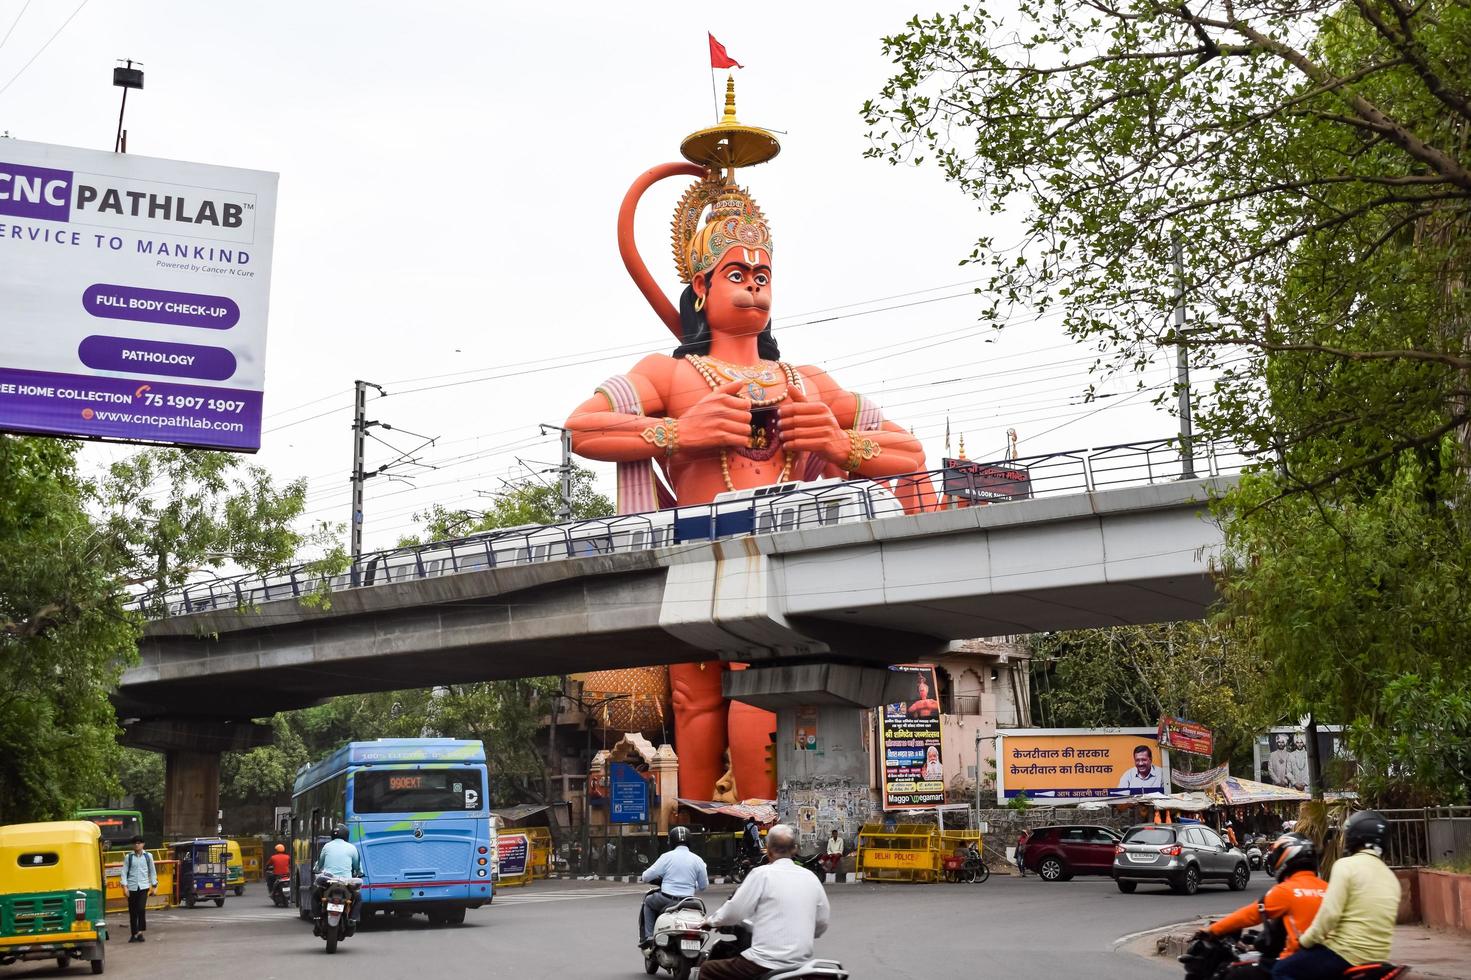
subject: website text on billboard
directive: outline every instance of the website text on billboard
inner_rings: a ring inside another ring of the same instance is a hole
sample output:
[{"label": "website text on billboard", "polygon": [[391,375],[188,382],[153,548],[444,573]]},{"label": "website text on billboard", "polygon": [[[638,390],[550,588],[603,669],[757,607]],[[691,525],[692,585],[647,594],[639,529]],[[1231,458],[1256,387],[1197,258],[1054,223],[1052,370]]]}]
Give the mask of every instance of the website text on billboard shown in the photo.
[{"label": "website text on billboard", "polygon": [[260,444],[266,336],[277,178],[274,174],[9,140],[0,143],[0,290],[6,298],[6,316],[0,320],[0,430],[28,433],[256,451]]}]

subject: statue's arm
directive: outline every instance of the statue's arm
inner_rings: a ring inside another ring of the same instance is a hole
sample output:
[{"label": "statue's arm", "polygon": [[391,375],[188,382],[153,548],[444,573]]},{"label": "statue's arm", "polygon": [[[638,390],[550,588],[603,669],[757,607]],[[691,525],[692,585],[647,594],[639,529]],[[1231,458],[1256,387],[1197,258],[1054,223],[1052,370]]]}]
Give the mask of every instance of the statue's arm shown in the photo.
[{"label": "statue's arm", "polygon": [[570,416],[565,426],[571,431],[573,451],[589,459],[616,462],[629,462],[691,452],[746,445],[750,429],[749,403],[735,395],[741,383],[733,383],[709,394],[673,422],[664,415],[668,408],[665,393],[669,391],[678,362],[662,355],[649,355],[620,380],[634,387],[643,414],[616,411],[610,398],[600,390],[584,402]]},{"label": "statue's arm", "polygon": [[882,478],[924,470],[926,465],[923,447],[917,438],[896,424],[886,421],[879,430],[852,434],[859,408],[859,397],[839,387],[825,372],[813,367],[802,367],[800,371],[807,383],[808,393],[804,396],[795,393],[781,408],[782,441],[793,449],[815,453],[843,472],[868,478]]}]

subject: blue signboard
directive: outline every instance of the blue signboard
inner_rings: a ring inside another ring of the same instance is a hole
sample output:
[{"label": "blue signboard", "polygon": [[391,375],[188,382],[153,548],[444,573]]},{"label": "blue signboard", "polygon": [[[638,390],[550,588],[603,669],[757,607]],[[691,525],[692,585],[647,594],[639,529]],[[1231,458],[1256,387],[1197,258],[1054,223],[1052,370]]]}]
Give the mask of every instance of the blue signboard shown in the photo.
[{"label": "blue signboard", "polygon": [[648,784],[633,766],[625,763],[612,763],[609,767],[610,823],[649,823]]}]

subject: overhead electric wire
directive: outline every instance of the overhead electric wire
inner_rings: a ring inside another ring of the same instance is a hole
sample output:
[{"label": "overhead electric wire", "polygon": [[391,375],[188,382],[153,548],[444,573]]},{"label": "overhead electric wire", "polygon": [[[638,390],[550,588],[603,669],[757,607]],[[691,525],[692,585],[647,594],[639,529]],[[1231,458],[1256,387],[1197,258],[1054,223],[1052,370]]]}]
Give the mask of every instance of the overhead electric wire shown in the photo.
[{"label": "overhead electric wire", "polygon": [[90,0],[82,0],[78,5],[41,47],[0,89],[0,95],[4,94],[47,49],[75,18],[87,4]]},{"label": "overhead electric wire", "polygon": [[3,38],[0,38],[0,51],[3,51],[5,45],[9,40],[27,10],[31,4],[32,0],[25,0],[19,11],[6,32]]}]

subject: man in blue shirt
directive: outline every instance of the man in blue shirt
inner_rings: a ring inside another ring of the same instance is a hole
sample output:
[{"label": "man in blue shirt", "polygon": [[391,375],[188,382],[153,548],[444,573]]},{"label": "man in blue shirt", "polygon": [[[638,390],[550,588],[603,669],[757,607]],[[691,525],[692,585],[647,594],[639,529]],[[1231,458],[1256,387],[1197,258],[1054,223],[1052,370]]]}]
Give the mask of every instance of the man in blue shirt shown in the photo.
[{"label": "man in blue shirt", "polygon": [[[316,882],[322,877],[348,879],[361,877],[360,855],[357,848],[347,840],[349,828],[339,823],[334,829],[333,838],[323,845],[314,868],[314,878],[312,894],[314,919],[319,911],[320,896],[323,890]],[[349,918],[355,923],[360,919],[362,904],[355,891]]]},{"label": "man in blue shirt", "polygon": [[146,941],[143,933],[146,929],[146,905],[148,897],[157,889],[158,883],[153,856],[144,849],[144,838],[136,835],[132,840],[133,849],[125,855],[123,866],[123,886],[127,896],[130,922],[130,943]]},{"label": "man in blue shirt", "polygon": [[671,848],[658,858],[640,877],[641,883],[660,881],[660,890],[645,896],[639,919],[639,943],[641,948],[652,942],[651,938],[658,915],[677,901],[703,891],[708,887],[708,876],[705,862],[698,856],[690,852],[687,845],[690,837],[689,828],[677,825],[669,831],[668,840]]}]

